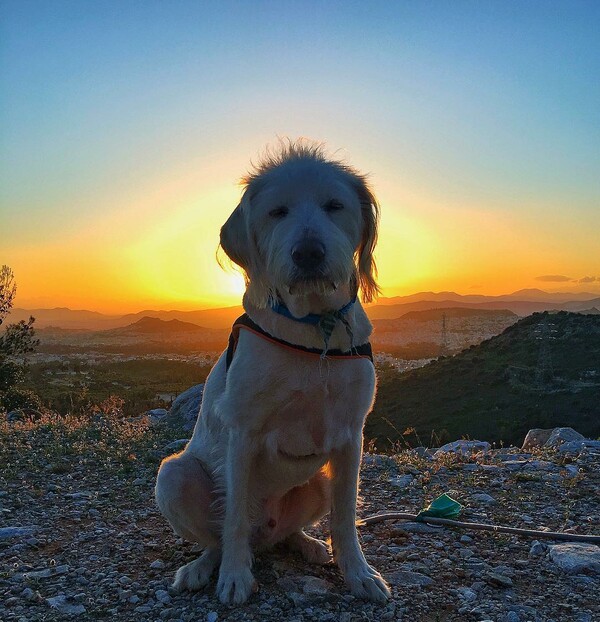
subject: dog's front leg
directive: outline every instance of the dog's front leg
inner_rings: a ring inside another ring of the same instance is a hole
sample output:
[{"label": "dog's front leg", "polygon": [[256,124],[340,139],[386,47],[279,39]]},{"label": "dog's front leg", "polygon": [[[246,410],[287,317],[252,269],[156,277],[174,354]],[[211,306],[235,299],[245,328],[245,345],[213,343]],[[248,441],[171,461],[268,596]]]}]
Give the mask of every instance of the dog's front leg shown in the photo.
[{"label": "dog's front leg", "polygon": [[380,574],[367,563],[358,540],[356,528],[356,508],[358,488],[358,477],[362,452],[362,435],[358,435],[357,442],[350,443],[343,448],[334,452],[331,457],[331,465],[333,470],[332,493],[331,536],[334,557],[352,593],[356,596],[384,603],[391,595],[388,586]]},{"label": "dog's front leg", "polygon": [[230,431],[225,465],[226,503],[222,537],[222,557],[217,588],[218,597],[224,604],[243,604],[256,588],[256,582],[251,572],[252,556],[250,545],[250,527],[248,506],[249,482],[253,459],[252,443],[247,431],[234,428]]}]

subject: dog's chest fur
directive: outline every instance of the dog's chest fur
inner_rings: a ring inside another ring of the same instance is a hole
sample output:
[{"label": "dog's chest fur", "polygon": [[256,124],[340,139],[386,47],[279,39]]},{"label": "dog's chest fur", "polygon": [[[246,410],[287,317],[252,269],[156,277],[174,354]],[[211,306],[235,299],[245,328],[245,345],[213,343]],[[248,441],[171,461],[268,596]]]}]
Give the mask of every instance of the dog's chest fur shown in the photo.
[{"label": "dog's chest fur", "polygon": [[[258,451],[253,477],[272,493],[281,492],[304,482],[326,463],[331,452],[341,447],[362,430],[365,414],[370,410],[375,386],[373,365],[366,359],[339,360],[325,359],[294,352],[265,341],[245,331],[240,336],[240,342],[230,370],[224,397],[227,407],[217,409],[223,414],[238,413],[234,421],[224,421],[232,425],[246,427]],[[244,373],[236,376],[242,368]]]}]

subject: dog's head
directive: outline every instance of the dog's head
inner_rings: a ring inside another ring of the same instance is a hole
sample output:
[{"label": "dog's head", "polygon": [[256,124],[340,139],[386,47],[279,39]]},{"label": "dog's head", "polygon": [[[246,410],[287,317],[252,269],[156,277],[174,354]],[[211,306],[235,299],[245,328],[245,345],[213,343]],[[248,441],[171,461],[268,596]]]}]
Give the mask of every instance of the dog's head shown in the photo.
[{"label": "dog's head", "polygon": [[285,143],[277,153],[270,153],[243,181],[245,189],[241,201],[221,230],[221,246],[230,258],[244,270],[247,283],[247,295],[256,306],[264,307],[281,292],[294,296],[335,291],[340,284],[349,284],[355,289],[360,289],[363,301],[370,302],[378,292],[373,252],[377,238],[379,207],[363,175],[344,163],[326,158],[322,146],[302,141]]}]

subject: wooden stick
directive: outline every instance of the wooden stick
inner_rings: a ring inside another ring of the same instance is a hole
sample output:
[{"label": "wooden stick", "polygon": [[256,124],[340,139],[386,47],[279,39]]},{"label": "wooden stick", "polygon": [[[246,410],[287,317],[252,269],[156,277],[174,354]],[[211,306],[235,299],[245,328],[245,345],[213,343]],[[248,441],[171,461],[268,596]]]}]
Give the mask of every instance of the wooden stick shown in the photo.
[{"label": "wooden stick", "polygon": [[427,523],[435,525],[441,525],[460,528],[464,529],[488,531],[503,533],[508,533],[523,537],[534,537],[542,539],[550,539],[568,541],[591,542],[589,543],[600,544],[600,536],[596,535],[578,534],[534,530],[476,523],[465,522],[448,519],[432,517],[423,517],[423,520],[417,520],[417,514],[401,513],[385,513],[369,516],[356,522],[358,526],[366,526],[389,520],[410,520]]}]

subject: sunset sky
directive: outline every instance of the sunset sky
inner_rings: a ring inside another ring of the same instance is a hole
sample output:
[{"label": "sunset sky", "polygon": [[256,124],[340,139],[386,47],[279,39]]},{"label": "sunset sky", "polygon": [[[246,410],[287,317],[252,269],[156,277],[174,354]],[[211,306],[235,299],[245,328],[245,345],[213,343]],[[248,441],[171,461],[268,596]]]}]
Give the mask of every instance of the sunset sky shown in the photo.
[{"label": "sunset sky", "polygon": [[17,307],[64,306],[114,312],[236,304],[242,290],[241,276],[220,269],[215,259],[219,228],[240,199],[238,181],[266,145],[283,136],[319,139],[362,171],[368,172],[382,206],[382,229],[377,253],[381,284],[386,296],[429,290],[453,290],[461,293],[500,294],[531,286],[551,291],[600,291],[600,2],[550,1],[260,2],[3,0],[0,10],[0,264],[11,265],[18,283]]}]

